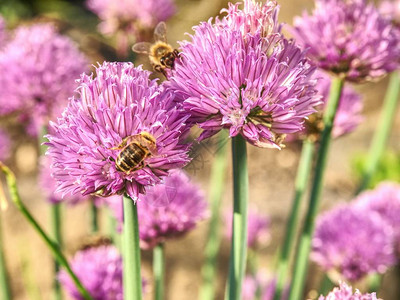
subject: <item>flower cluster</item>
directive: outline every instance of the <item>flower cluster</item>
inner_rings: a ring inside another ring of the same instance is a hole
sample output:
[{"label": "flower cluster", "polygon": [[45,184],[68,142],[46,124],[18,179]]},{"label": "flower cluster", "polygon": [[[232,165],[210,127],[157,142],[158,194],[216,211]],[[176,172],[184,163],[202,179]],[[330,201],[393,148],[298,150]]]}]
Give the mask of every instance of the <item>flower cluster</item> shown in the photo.
[{"label": "flower cluster", "polygon": [[[270,233],[269,229],[270,225],[270,221],[268,217],[260,214],[255,210],[253,208],[248,214],[247,242],[247,247],[254,249],[262,245],[266,245],[269,241],[270,237]],[[226,214],[226,236],[231,239],[232,233],[232,213],[230,212]]]},{"label": "flower cluster", "polygon": [[400,60],[400,34],[389,21],[382,16],[373,4],[368,4],[366,0],[354,0],[350,1],[336,0],[316,0],[316,6],[311,16],[306,12],[300,17],[295,17],[293,32],[298,42],[308,49],[308,55],[318,67],[339,75],[350,81],[357,82],[378,78],[398,68]]},{"label": "flower cluster", "polygon": [[367,210],[377,212],[384,220],[388,222],[394,231],[395,247],[398,255],[400,255],[400,185],[394,183],[386,182],[381,184],[372,191],[367,191],[361,194],[356,200],[356,205]]},{"label": "flower cluster", "polygon": [[[72,269],[94,300],[122,300],[123,298],[122,258],[118,251],[114,246],[108,245],[102,245],[104,246],[95,247],[80,251],[76,253],[70,264]],[[58,278],[62,285],[75,300],[84,300],[69,275],[63,270],[59,274]]]},{"label": "flower cluster", "polygon": [[340,287],[336,287],[326,296],[320,296],[318,300],[378,300],[376,296],[376,293],[366,294],[361,294],[357,289],[353,294],[353,290],[352,287],[348,285],[344,282],[340,282]]},{"label": "flower cluster", "polygon": [[390,266],[394,264],[396,260],[393,248],[393,231],[389,224],[379,216],[379,214],[350,205],[343,205],[321,215],[317,221],[313,241],[312,259],[327,271],[335,271],[340,273],[345,279],[355,281],[370,273],[376,272],[382,273]]},{"label": "flower cluster", "polygon": [[53,176],[59,184],[57,190],[64,195],[68,193],[86,195],[94,193],[101,196],[107,196],[126,193],[136,201],[140,192],[144,193],[146,187],[160,182],[170,169],[182,167],[189,162],[188,151],[190,145],[182,142],[189,129],[184,122],[189,118],[174,106],[174,96],[149,78],[150,73],[139,67],[135,68],[132,63],[104,63],[96,68],[96,77],[83,74],[79,82],[80,99],[71,99],[68,106],[56,123],[51,122],[51,134],[47,136],[49,140],[48,154],[52,156]]},{"label": "flower cluster", "polygon": [[146,249],[151,248],[168,239],[180,236],[188,232],[194,228],[198,222],[206,217],[207,209],[207,205],[202,191],[197,185],[191,182],[189,177],[182,171],[172,171],[162,184],[159,184],[147,190],[146,195],[142,195],[138,204],[139,231],[141,246]]},{"label": "flower cluster", "polygon": [[[343,89],[336,114],[332,131],[332,136],[336,138],[354,131],[358,125],[362,122],[363,118],[361,114],[363,106],[361,95],[358,93],[347,84]],[[323,129],[323,112],[329,99],[331,83],[331,79],[325,72],[316,72],[315,78],[318,79],[317,89],[322,98],[323,103],[320,108],[319,111],[309,117],[305,122],[305,129],[299,133],[300,137],[314,138],[318,139],[318,136]]]},{"label": "flower cluster", "polygon": [[191,112],[192,118],[204,132],[199,136],[199,140],[212,136],[222,129],[229,129],[230,138],[241,134],[248,142],[256,146],[280,148],[285,134],[297,132],[303,128],[304,118],[315,111],[313,107],[320,101],[315,95],[315,80],[311,79],[314,69],[305,57],[305,53],[291,41],[285,39],[279,32],[280,26],[276,21],[278,9],[275,2],[269,1],[263,6],[251,0],[246,0],[242,11],[235,5],[231,5],[227,11],[227,16],[220,20],[204,22],[194,28],[195,32],[191,41],[181,42],[181,53],[169,75],[170,87],[183,102],[184,108]]},{"label": "flower cluster", "polygon": [[10,152],[11,144],[9,136],[2,130],[0,130],[0,161],[6,160],[10,156]]},{"label": "flower cluster", "polygon": [[75,80],[83,72],[87,69],[88,61],[73,42],[68,38],[60,35],[51,24],[36,24],[28,27],[23,26],[16,29],[14,38],[7,43],[0,51],[0,114],[11,113],[16,110],[20,112],[22,120],[27,121],[29,133],[36,135],[40,132],[40,128],[61,113],[68,102],[68,98],[73,92],[77,86]]},{"label": "flower cluster", "polygon": [[99,16],[102,21],[100,25],[100,31],[104,34],[114,34],[121,30],[126,34],[130,34],[134,36],[139,37],[142,31],[149,29],[153,29],[159,22],[167,20],[170,17],[175,13],[175,7],[172,0],[122,0],[118,1],[108,0],[88,0],[87,5],[89,9]]}]

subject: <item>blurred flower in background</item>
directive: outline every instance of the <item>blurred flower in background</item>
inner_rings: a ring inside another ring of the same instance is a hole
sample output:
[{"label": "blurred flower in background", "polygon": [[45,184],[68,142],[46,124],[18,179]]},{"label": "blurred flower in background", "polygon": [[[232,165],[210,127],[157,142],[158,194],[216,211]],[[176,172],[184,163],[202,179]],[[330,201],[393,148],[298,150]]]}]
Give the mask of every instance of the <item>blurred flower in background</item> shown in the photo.
[{"label": "blurred flower in background", "polygon": [[[183,101],[184,107],[191,112],[193,120],[203,131],[199,139],[205,139],[215,134],[222,129],[228,129],[231,138],[240,134],[250,143],[259,147],[267,147],[280,148],[286,134],[302,130],[304,118],[315,111],[313,107],[319,103],[314,86],[316,81],[311,79],[314,69],[308,62],[303,52],[291,41],[286,40],[279,32],[280,26],[276,20],[278,9],[275,2],[268,1],[264,6],[249,0],[245,2],[243,10],[238,10],[237,6],[231,5],[227,11],[227,16],[220,20],[204,22],[194,28],[193,40],[181,42],[181,53],[171,73],[169,86]],[[262,16],[261,21],[256,21],[257,16]]]},{"label": "blurred flower in background", "polygon": [[[256,249],[260,247],[265,246],[269,243],[270,239],[270,221],[269,217],[259,213],[257,209],[251,209],[248,213],[247,241],[248,247],[252,249]],[[227,211],[225,215],[226,231],[226,237],[231,239],[232,233],[232,211]]]},{"label": "blurred flower in background", "polygon": [[[247,275],[245,278],[243,283],[242,300],[273,300],[276,288],[276,278],[273,277],[268,279],[268,275],[263,270],[259,270],[256,275]],[[288,299],[289,293],[289,284],[284,289],[280,299],[284,300]]]},{"label": "blurred flower in background", "polygon": [[357,289],[353,294],[353,290],[352,287],[348,285],[344,282],[340,282],[340,287],[335,287],[328,295],[324,296],[320,296],[318,300],[378,300],[376,296],[376,293],[366,294],[361,294]]},{"label": "blurred flower in background", "polygon": [[[150,72],[135,67],[130,63],[105,63],[96,68],[96,76],[82,75],[79,89],[80,99],[71,99],[68,107],[56,123],[51,123],[48,154],[53,158],[53,176],[58,184],[57,192],[86,195],[95,193],[100,196],[107,196],[126,193],[136,201],[140,192],[144,193],[146,187],[161,182],[162,178],[168,175],[168,170],[182,167],[189,162],[188,151],[190,145],[182,142],[189,129],[185,123],[188,116],[182,115],[181,111],[173,105],[173,94],[165,90],[154,81],[149,80]],[[135,152],[141,160],[133,165],[131,160],[127,162],[125,157],[131,150]],[[126,150],[127,145],[134,149]]]},{"label": "blurred flower in background", "polygon": [[392,24],[382,16],[374,5],[364,0],[345,1],[339,0],[316,0],[314,12],[310,15],[305,11],[302,17],[295,17],[293,32],[296,39],[303,47],[308,49],[307,54],[318,67],[344,77],[349,81],[360,82],[379,78],[398,68],[400,59],[400,34]]},{"label": "blurred flower in background", "polygon": [[384,273],[388,267],[392,266],[396,261],[393,245],[393,231],[390,225],[376,213],[349,205],[343,205],[324,213],[318,217],[312,244],[312,259],[326,271],[332,274],[339,274],[343,279],[354,281],[361,279],[365,275],[376,272],[380,273]]},{"label": "blurred flower in background", "polygon": [[67,105],[68,99],[73,93],[77,86],[75,81],[88,67],[88,61],[69,38],[58,34],[55,28],[50,24],[37,24],[29,26],[22,26],[16,29],[13,37],[0,52],[0,114],[5,114],[17,112],[22,120],[27,123],[27,131],[32,135],[38,135],[42,127],[47,125],[50,119],[55,119]]},{"label": "blurred flower in background", "polygon": [[[72,269],[93,298],[95,300],[123,300],[123,276],[122,272],[123,268],[122,262],[122,258],[117,249],[117,248],[111,245],[102,245],[98,247],[93,247],[83,250],[77,252],[70,263]],[[63,269],[59,274],[58,278],[63,287],[65,288],[73,299],[79,300],[83,300],[82,296],[78,291],[74,283],[68,274]]]},{"label": "blurred flower in background", "polygon": [[400,185],[395,183],[388,182],[384,182],[377,186],[374,190],[370,190],[366,191],[358,196],[356,200],[356,205],[367,210],[373,211],[378,213],[386,222],[388,222],[394,231],[395,248],[399,257],[400,257]]},{"label": "blurred flower in background", "polygon": [[[354,90],[351,86],[346,85],[342,92],[337,112],[335,116],[334,125],[332,132],[333,137],[336,138],[354,131],[363,120],[362,112],[363,104],[361,95]],[[313,140],[319,140],[319,136],[323,130],[323,112],[329,99],[329,96],[331,84],[331,77],[324,72],[319,71],[314,74],[318,81],[316,88],[322,97],[323,104],[319,108],[317,112],[309,116],[305,123],[305,129],[296,134],[301,138],[310,138]],[[290,141],[296,138],[293,136],[289,136],[288,139]]]},{"label": "blurred flower in background", "polygon": [[139,234],[142,248],[149,249],[169,239],[181,236],[186,233],[195,228],[198,222],[207,217],[207,203],[204,198],[204,195],[200,187],[193,183],[188,175],[182,171],[171,171],[169,176],[165,178],[164,182],[146,190],[146,194],[140,196],[140,202],[138,202]]},{"label": "blurred flower in background", "polygon": [[9,158],[11,153],[10,154],[11,146],[11,142],[9,137],[1,128],[0,130],[0,161],[3,161]]}]

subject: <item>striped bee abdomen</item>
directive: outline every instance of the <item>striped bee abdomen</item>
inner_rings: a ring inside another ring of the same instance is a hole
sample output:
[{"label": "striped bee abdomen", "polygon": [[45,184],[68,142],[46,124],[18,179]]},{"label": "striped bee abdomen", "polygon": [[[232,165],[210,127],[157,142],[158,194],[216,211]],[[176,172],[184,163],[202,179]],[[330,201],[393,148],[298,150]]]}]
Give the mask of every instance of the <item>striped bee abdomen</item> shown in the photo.
[{"label": "striped bee abdomen", "polygon": [[132,172],[131,171],[140,169],[144,166],[141,164],[146,157],[150,154],[147,148],[142,146],[136,142],[132,142],[122,149],[118,156],[116,160],[116,166],[117,170],[126,173]]}]

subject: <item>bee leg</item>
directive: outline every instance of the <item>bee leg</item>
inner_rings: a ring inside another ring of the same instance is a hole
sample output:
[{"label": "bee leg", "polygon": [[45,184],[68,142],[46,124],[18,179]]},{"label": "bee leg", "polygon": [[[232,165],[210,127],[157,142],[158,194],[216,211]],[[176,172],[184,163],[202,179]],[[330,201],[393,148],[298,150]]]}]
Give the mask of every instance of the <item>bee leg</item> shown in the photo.
[{"label": "bee leg", "polygon": [[154,70],[161,73],[167,78],[167,75],[164,69],[161,65],[155,65],[154,68]]},{"label": "bee leg", "polygon": [[174,48],[173,53],[175,57],[179,57],[180,56],[180,52],[176,49],[175,50]]}]

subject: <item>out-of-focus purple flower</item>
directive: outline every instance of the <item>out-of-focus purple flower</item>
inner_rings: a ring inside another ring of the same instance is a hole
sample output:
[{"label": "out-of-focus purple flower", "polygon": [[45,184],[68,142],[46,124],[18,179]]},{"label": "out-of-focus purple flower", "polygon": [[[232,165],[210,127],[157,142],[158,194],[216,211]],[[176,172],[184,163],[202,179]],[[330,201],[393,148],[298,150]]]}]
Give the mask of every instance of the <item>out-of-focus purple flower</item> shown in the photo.
[{"label": "out-of-focus purple flower", "polygon": [[345,279],[355,281],[370,273],[376,272],[382,273],[389,267],[394,264],[396,259],[394,254],[393,243],[393,231],[389,224],[384,220],[377,213],[348,205],[343,205],[321,215],[317,221],[313,242],[312,259],[316,262],[326,271],[332,271],[339,272]]},{"label": "out-of-focus purple flower", "polygon": [[173,106],[173,94],[167,91],[154,80],[149,80],[150,72],[145,71],[140,67],[135,68],[132,63],[104,63],[96,68],[96,77],[85,75],[81,76],[79,89],[80,99],[71,99],[68,106],[56,123],[51,122],[51,132],[48,136],[48,154],[52,156],[53,177],[57,180],[58,190],[64,195],[69,193],[86,195],[95,193],[100,196],[107,196],[126,193],[136,201],[139,193],[144,193],[145,187],[161,182],[163,177],[168,174],[168,170],[182,167],[189,162],[188,151],[190,145],[182,142],[189,129],[185,123],[188,116],[182,114],[181,110]]},{"label": "out-of-focus purple flower", "polygon": [[9,137],[4,131],[0,129],[0,161],[3,161],[9,158],[10,154],[11,142]]},{"label": "out-of-focus purple flower", "polygon": [[400,34],[391,23],[380,14],[378,10],[372,3],[368,4],[366,0],[316,0],[316,6],[311,16],[305,11],[303,17],[295,17],[293,33],[297,41],[308,49],[308,55],[318,67],[344,77],[347,81],[361,82],[378,78],[398,68],[400,59]]},{"label": "out-of-focus purple flower", "polygon": [[68,97],[72,95],[77,86],[75,79],[88,68],[88,61],[70,39],[57,33],[56,29],[51,24],[38,24],[27,27],[22,26],[15,30],[15,35],[0,52],[0,114],[10,113],[16,110],[20,112],[21,119],[28,122],[28,130],[32,135],[37,135],[43,125],[47,125],[48,121],[60,114],[68,102]]},{"label": "out-of-focus purple flower", "polygon": [[[192,115],[192,119],[203,131],[199,140],[212,136],[222,129],[228,129],[231,138],[240,134],[250,143],[259,147],[267,147],[280,148],[286,134],[302,130],[304,118],[315,111],[313,107],[318,104],[319,99],[315,97],[315,80],[310,79],[315,69],[308,63],[304,53],[291,41],[286,40],[279,32],[280,27],[276,20],[278,9],[275,2],[268,1],[264,7],[251,0],[246,0],[242,11],[235,4],[229,7],[227,16],[220,20],[204,22],[194,28],[194,34],[191,41],[181,42],[181,54],[169,76],[170,82],[169,87],[184,101],[183,105]],[[258,21],[257,16],[263,16]]]},{"label": "out-of-focus purple flower", "polygon": [[[272,278],[268,279],[267,275],[261,271],[257,272],[256,276],[248,275],[244,278],[242,293],[242,300],[253,300],[257,299],[257,293],[260,293],[261,299],[264,300],[273,300],[276,288],[276,278]],[[286,286],[281,296],[281,300],[285,300],[288,299],[289,293],[289,286]]]},{"label": "out-of-focus purple flower", "polygon": [[398,0],[385,0],[380,3],[379,9],[382,15],[387,18],[391,21],[397,26],[400,26],[400,1]]},{"label": "out-of-focus purple flower", "polygon": [[352,287],[348,285],[344,282],[340,282],[340,287],[336,287],[326,296],[320,296],[318,300],[380,300],[376,298],[376,293],[366,294],[361,294],[357,289],[353,294],[353,290]]},{"label": "out-of-focus purple flower", "polygon": [[[336,138],[354,131],[359,124],[363,121],[362,111],[363,107],[362,99],[361,95],[348,85],[343,88],[332,131],[332,136]],[[318,137],[321,133],[323,129],[323,112],[329,99],[331,83],[331,79],[325,72],[316,72],[315,78],[318,78],[318,83],[316,87],[322,98],[323,103],[317,112],[308,117],[305,123],[305,129],[297,134],[300,138],[314,138],[313,135],[316,135],[315,139],[319,139]],[[294,140],[296,136],[288,136],[288,140]]]},{"label": "out-of-focus purple flower", "polygon": [[149,249],[168,239],[180,236],[193,229],[199,221],[205,218],[207,213],[207,203],[204,199],[203,193],[197,185],[191,182],[189,177],[182,171],[171,171],[171,175],[167,177],[163,183],[147,189],[146,194],[140,196],[140,202],[138,202],[139,234],[142,248]]},{"label": "out-of-focus purple flower", "polygon": [[118,1],[110,0],[88,0],[87,5],[89,9],[99,16],[102,21],[99,27],[100,31],[104,34],[114,34],[119,31],[122,31],[126,34],[131,34],[137,38],[146,30],[152,30],[160,22],[166,20],[174,14],[176,10],[173,0],[122,0]]},{"label": "out-of-focus purple flower", "polygon": [[[94,300],[123,300],[122,263],[122,259],[117,249],[111,245],[102,245],[104,246],[94,247],[77,252],[70,263],[72,269]],[[73,299],[79,300],[83,300],[74,283],[68,274],[63,269],[58,276],[59,280],[64,288],[66,289]]]},{"label": "out-of-focus purple flower", "polygon": [[382,183],[372,191],[367,191],[358,196],[356,201],[357,205],[368,210],[377,212],[383,219],[389,223],[394,231],[395,247],[399,256],[400,254],[400,185],[395,183],[387,182]]},{"label": "out-of-focus purple flower", "polygon": [[[254,249],[260,246],[268,244],[270,237],[270,222],[269,218],[264,215],[259,214],[256,210],[252,209],[248,215],[247,246]],[[226,222],[226,236],[231,239],[232,231],[232,212],[227,213],[225,218]]]}]

